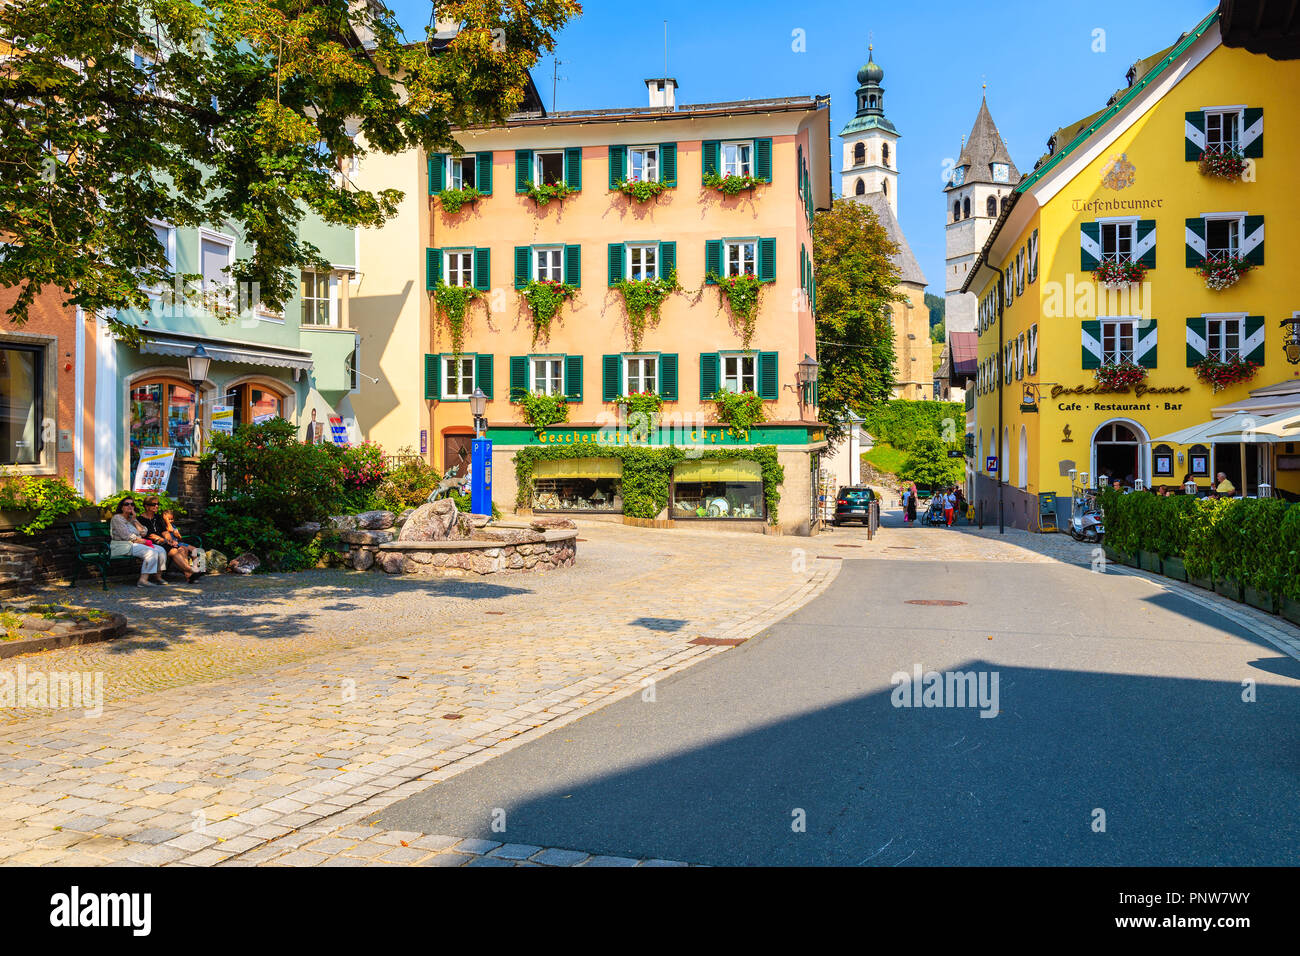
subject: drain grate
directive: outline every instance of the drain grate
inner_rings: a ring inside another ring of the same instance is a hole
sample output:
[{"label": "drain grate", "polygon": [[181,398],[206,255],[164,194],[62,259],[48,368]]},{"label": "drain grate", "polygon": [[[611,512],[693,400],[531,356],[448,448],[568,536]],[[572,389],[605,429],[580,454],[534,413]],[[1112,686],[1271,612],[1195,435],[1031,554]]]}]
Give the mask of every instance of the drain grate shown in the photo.
[{"label": "drain grate", "polygon": [[946,607],[965,606],[968,602],[951,600],[937,600],[931,599],[927,600],[917,599],[904,602],[910,605],[927,606],[941,606]]},{"label": "drain grate", "polygon": [[503,615],[506,613],[502,611],[485,611],[485,614],[490,615]]},{"label": "drain grate", "polygon": [[462,719],[463,715],[457,714],[444,714],[442,719],[455,720]]},{"label": "drain grate", "polygon": [[733,639],[713,638],[699,637],[687,642],[694,645],[717,646],[728,646],[733,647],[744,643],[746,639]]},{"label": "drain grate", "polygon": [[835,544],[834,547],[841,548],[853,548],[860,549],[864,546],[855,544]]}]

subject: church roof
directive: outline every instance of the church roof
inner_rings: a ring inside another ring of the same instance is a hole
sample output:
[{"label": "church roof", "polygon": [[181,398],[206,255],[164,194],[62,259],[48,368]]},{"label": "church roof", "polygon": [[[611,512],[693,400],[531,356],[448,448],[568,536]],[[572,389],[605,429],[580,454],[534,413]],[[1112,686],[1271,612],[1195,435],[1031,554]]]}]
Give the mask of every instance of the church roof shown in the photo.
[{"label": "church roof", "polygon": [[872,129],[881,129],[896,135],[901,135],[890,121],[882,115],[867,115],[853,117],[842,130],[840,135],[844,136]]},{"label": "church roof", "polygon": [[1020,175],[988,110],[986,99],[982,99],[976,119],[958,160],[957,167],[969,167],[963,183],[994,183],[991,166],[996,163],[1004,164],[1009,167],[1008,183],[1014,184],[1019,180]]},{"label": "church roof", "polygon": [[883,192],[877,191],[860,196],[850,196],[845,199],[865,205],[873,211],[890,240],[898,246],[898,252],[893,258],[900,272],[900,281],[925,286],[928,282],[906,239],[887,198]]}]

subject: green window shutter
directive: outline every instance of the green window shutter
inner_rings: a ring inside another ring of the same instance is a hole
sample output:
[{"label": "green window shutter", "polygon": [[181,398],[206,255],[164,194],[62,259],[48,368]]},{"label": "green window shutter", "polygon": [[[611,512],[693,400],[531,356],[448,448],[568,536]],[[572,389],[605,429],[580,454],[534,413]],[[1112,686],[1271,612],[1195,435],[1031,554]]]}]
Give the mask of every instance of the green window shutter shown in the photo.
[{"label": "green window shutter", "polygon": [[778,368],[778,352],[759,352],[758,357],[758,395],[765,400],[777,400],[779,391]]},{"label": "green window shutter", "polygon": [[800,278],[801,288],[807,296],[808,293],[808,279],[807,256],[806,248],[801,242],[800,249]]},{"label": "green window shutter", "polygon": [[1243,155],[1248,158],[1259,158],[1263,156],[1263,146],[1264,142],[1262,118],[1263,108],[1245,108],[1244,113],[1244,126],[1241,137],[1241,143]]},{"label": "green window shutter", "polygon": [[583,402],[583,355],[566,355],[564,360],[565,378],[565,396],[568,402],[579,403]]},{"label": "green window shutter", "polygon": [[1197,268],[1205,261],[1207,254],[1205,238],[1206,232],[1204,219],[1199,217],[1186,219],[1186,230],[1185,234],[1186,250],[1186,266],[1190,268]]},{"label": "green window shutter", "polygon": [[602,359],[602,400],[607,403],[611,403],[622,393],[622,357],[618,354],[604,355]]},{"label": "green window shutter", "polygon": [[610,146],[609,151],[609,187],[612,191],[617,188],[618,184],[626,178],[627,146]]},{"label": "green window shutter", "polygon": [[436,153],[430,156],[428,163],[429,195],[437,195],[446,188],[445,180],[446,174],[446,154]]},{"label": "green window shutter", "polygon": [[1265,361],[1265,352],[1266,338],[1264,326],[1265,320],[1263,316],[1246,316],[1243,320],[1243,327],[1241,345],[1241,356],[1245,361],[1257,363],[1263,365]]},{"label": "green window shutter", "polygon": [[576,244],[569,244],[564,247],[564,279],[566,284],[581,288],[581,246]]},{"label": "green window shutter", "polygon": [[1136,324],[1134,354],[1135,362],[1144,368],[1153,369],[1157,367],[1157,320],[1150,320],[1140,321]]},{"label": "green window shutter", "polygon": [[528,391],[528,356],[511,356],[509,360],[510,382],[509,401],[514,402],[520,401],[522,396]]},{"label": "green window shutter", "polygon": [[608,248],[608,286],[613,287],[625,278],[625,245],[621,243],[609,243]]},{"label": "green window shutter", "polygon": [[708,401],[720,388],[720,356],[716,353],[701,353],[699,362],[700,372],[700,401]]},{"label": "green window shutter", "polygon": [[706,281],[712,284],[713,280],[706,278],[711,275],[722,276],[722,240],[707,240],[705,244],[705,269]]},{"label": "green window shutter", "polygon": [[1257,266],[1264,266],[1264,215],[1246,215],[1244,222],[1243,239],[1244,258]]},{"label": "green window shutter", "polygon": [[491,291],[490,248],[475,248],[473,255],[473,283],[476,290],[481,291]]},{"label": "green window shutter", "polygon": [[430,291],[434,290],[442,278],[442,262],[441,249],[426,249],[426,289]]},{"label": "green window shutter", "polygon": [[531,246],[520,246],[515,248],[514,288],[519,289],[524,288],[531,279],[532,263]]},{"label": "green window shutter", "polygon": [[773,173],[773,142],[771,138],[757,138],[755,142],[755,178],[768,183],[772,183]]},{"label": "green window shutter", "polygon": [[476,188],[485,195],[491,195],[493,191],[493,175],[494,165],[492,152],[478,152],[476,156]]},{"label": "green window shutter", "polygon": [[677,183],[677,144],[673,142],[660,144],[659,151],[660,180],[667,186],[675,187]]},{"label": "green window shutter", "polygon": [[529,150],[515,150],[516,193],[526,193],[532,181],[533,151]]},{"label": "green window shutter", "polygon": [[1099,369],[1101,365],[1101,322],[1097,320],[1083,320],[1082,325],[1082,369]]},{"label": "green window shutter", "polygon": [[659,394],[664,401],[678,401],[678,355],[674,353],[661,354],[659,358]]},{"label": "green window shutter", "polygon": [[1138,220],[1136,227],[1136,246],[1135,251],[1140,251],[1138,261],[1148,269],[1153,269],[1156,265],[1156,220]]},{"label": "green window shutter", "polygon": [[567,185],[574,189],[580,190],[582,186],[582,147],[571,147],[565,149],[565,180]]},{"label": "green window shutter", "polygon": [[1207,333],[1207,320],[1203,317],[1187,317],[1186,322],[1186,366],[1191,367],[1196,365],[1207,357],[1208,348],[1206,339]]},{"label": "green window shutter", "polygon": [[676,268],[676,242],[661,242],[659,245],[659,262],[660,276],[667,278]]},{"label": "green window shutter", "polygon": [[494,400],[494,358],[493,354],[478,353],[475,357],[475,376],[476,386],[481,389],[489,400]]},{"label": "green window shutter", "polygon": [[435,401],[440,400],[441,356],[426,353],[424,357],[424,397],[426,401]]},{"label": "green window shutter", "polygon": [[1205,149],[1205,120],[1203,111],[1190,111],[1185,113],[1185,161],[1199,161]]},{"label": "green window shutter", "polygon": [[720,162],[720,141],[703,141],[702,146],[702,174],[707,175],[711,173],[718,174]]},{"label": "green window shutter", "polygon": [[776,238],[761,238],[759,242],[758,259],[758,276],[761,281],[776,281]]},{"label": "green window shutter", "polygon": [[1083,222],[1081,226],[1081,270],[1089,272],[1095,270],[1099,264],[1101,256],[1100,241],[1101,224],[1096,222]]}]

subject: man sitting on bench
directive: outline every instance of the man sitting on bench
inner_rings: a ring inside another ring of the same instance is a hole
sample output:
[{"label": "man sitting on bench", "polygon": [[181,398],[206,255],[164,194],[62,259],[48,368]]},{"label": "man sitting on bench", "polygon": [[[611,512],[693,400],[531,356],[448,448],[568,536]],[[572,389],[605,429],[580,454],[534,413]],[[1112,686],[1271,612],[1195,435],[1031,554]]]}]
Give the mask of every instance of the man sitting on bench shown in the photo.
[{"label": "man sitting on bench", "polygon": [[142,569],[136,586],[161,585],[165,584],[160,572],[166,567],[166,551],[153,543],[147,538],[148,530],[136,520],[135,501],[130,497],[125,497],[120,502],[110,522],[110,554],[114,557],[136,556],[142,558]]}]

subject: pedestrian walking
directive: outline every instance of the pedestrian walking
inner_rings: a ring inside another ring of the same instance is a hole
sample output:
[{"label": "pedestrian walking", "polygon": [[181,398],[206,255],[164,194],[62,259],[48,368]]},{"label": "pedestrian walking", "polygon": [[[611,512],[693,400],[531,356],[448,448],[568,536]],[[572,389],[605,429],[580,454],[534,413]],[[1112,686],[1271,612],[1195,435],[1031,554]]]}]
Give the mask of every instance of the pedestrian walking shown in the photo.
[{"label": "pedestrian walking", "polygon": [[905,515],[906,523],[910,525],[916,521],[917,515],[918,493],[915,483],[913,482],[908,486],[905,504]]},{"label": "pedestrian walking", "polygon": [[951,527],[953,523],[955,510],[956,500],[955,489],[950,489],[943,495],[943,500],[944,518],[946,526]]}]

